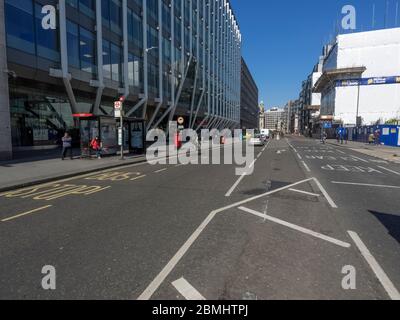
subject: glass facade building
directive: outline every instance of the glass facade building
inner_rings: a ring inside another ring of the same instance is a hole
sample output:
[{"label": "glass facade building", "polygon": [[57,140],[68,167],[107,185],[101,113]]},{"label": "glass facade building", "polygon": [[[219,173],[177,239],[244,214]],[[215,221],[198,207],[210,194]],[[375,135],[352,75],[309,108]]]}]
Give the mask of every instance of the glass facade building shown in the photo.
[{"label": "glass facade building", "polygon": [[[77,113],[113,116],[113,103],[121,97],[125,97],[124,110],[125,116],[144,120],[148,130],[154,128],[165,128],[169,122],[183,116],[186,128],[235,128],[240,126],[241,50],[241,36],[238,24],[228,0],[0,0],[4,10],[4,21],[12,138],[13,147],[46,146],[56,144],[63,132],[78,127],[72,116]],[[44,27],[43,20],[49,13],[48,6],[55,8],[55,29]]]},{"label": "glass facade building", "polygon": [[242,65],[241,74],[241,129],[259,129],[259,91],[255,81],[244,59],[242,57],[241,64]]}]

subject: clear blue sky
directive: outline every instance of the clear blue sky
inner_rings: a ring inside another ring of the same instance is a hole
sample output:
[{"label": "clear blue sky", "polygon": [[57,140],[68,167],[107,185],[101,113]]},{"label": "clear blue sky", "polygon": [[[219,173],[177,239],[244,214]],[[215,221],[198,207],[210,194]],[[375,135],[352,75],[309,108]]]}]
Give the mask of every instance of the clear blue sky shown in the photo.
[{"label": "clear blue sky", "polygon": [[[278,106],[283,106],[288,100],[297,98],[300,90],[301,83],[307,76],[317,62],[323,46],[334,34],[336,21],[341,22],[342,16],[341,12],[343,5],[352,4],[357,10],[357,31],[366,31],[372,29],[373,4],[375,3],[375,29],[379,29],[384,27],[386,1],[389,5],[387,23],[389,27],[395,27],[396,5],[400,0],[264,0],[230,0],[240,25],[243,43],[243,55],[257,83],[259,90],[259,99],[264,101],[267,107]],[[400,27],[400,11],[398,17]]]}]

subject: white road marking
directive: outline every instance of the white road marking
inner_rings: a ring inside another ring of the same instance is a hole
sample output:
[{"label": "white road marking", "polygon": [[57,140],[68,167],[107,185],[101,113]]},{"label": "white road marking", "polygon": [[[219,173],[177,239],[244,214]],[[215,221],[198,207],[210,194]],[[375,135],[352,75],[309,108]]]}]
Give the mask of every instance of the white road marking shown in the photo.
[{"label": "white road marking", "polygon": [[291,144],[287,138],[286,139],[286,140],[289,146],[297,153],[297,151],[295,147]]},{"label": "white road marking", "polygon": [[307,172],[311,172],[310,168],[308,166],[305,162],[306,161],[302,161],[302,163],[307,171]]},{"label": "white road marking", "polygon": [[31,210],[27,212],[23,213],[1,220],[1,222],[6,222],[22,217],[30,214],[35,213],[39,211],[42,211],[51,207],[52,207],[52,205],[48,205],[46,206],[32,210]]},{"label": "white road marking", "polygon": [[348,231],[350,236],[365,259],[368,263],[375,274],[386,291],[392,300],[400,300],[400,294],[384,271],[380,266],[356,232]]},{"label": "white road marking", "polygon": [[318,180],[319,179],[314,178],[313,179],[321,191],[328,202],[332,208],[338,208],[338,207],[332,199],[324,188]]},{"label": "white road marking", "polygon": [[149,300],[164,281],[198,238],[208,225],[212,221],[216,215],[220,213],[256,200],[282,191],[313,180],[313,178],[309,178],[275,190],[238,202],[216,210],[212,211],[195,231],[171,259],[167,264],[155,278],[138,298],[138,300]]},{"label": "white road marking", "polygon": [[167,168],[163,168],[165,169],[161,169],[154,172],[155,173],[159,173],[163,172],[167,170]]},{"label": "white road marking", "polygon": [[193,301],[197,301],[206,300],[200,293],[183,278],[180,279],[175,281],[172,284],[177,290],[186,300]]},{"label": "white road marking", "polygon": [[261,157],[262,153],[263,152],[260,152],[257,157],[257,158]]},{"label": "white road marking", "polygon": [[142,175],[131,179],[130,181],[135,181],[146,177],[148,175]]},{"label": "white road marking", "polygon": [[299,159],[302,160],[302,158],[300,154],[298,153],[296,153]]},{"label": "white road marking", "polygon": [[370,162],[366,160],[355,156],[354,155],[350,155],[351,157],[363,162],[368,163]]},{"label": "white road marking", "polygon": [[346,153],[340,150],[335,149],[335,151],[336,151],[342,154],[346,154]]},{"label": "white road marking", "polygon": [[[230,197],[234,191],[247,174],[247,172],[244,172],[238,179],[225,195],[225,197]],[[257,160],[254,160],[249,167],[249,169],[253,167],[256,161]]]},{"label": "white road marking", "polygon": [[381,166],[377,166],[380,168],[387,171],[397,175],[400,175],[400,172],[397,172],[387,168]]},{"label": "white road marking", "polygon": [[329,242],[342,247],[346,248],[350,248],[351,246],[350,244],[333,238],[314,231],[302,227],[282,220],[274,217],[270,216],[264,214],[244,207],[239,207],[238,209],[270,221],[287,227],[294,230],[307,234],[312,236]]},{"label": "white road marking", "polygon": [[[238,179],[234,184],[228,191],[225,195],[225,197],[230,197],[234,191],[247,174],[247,172],[244,172]],[[257,157],[250,165],[248,169],[251,169],[255,164],[258,159]],[[270,141],[269,141],[266,147],[267,148],[270,143]]]},{"label": "white road marking", "polygon": [[303,194],[317,197],[320,197],[320,195],[318,194],[308,192],[301,190],[293,189],[289,189],[289,191],[290,191]]},{"label": "white road marking", "polygon": [[400,186],[381,185],[370,184],[360,183],[342,182],[333,181],[330,183],[335,184],[348,185],[359,186],[372,187],[383,188],[400,189]]}]

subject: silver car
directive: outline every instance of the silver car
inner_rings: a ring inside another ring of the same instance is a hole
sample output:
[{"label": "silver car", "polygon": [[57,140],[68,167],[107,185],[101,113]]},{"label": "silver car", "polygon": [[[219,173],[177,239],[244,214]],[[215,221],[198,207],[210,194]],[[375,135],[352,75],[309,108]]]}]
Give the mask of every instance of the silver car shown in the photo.
[{"label": "silver car", "polygon": [[250,142],[249,140],[250,145],[257,146],[263,146],[265,145],[265,141],[261,135],[258,134],[254,136],[250,139]]}]

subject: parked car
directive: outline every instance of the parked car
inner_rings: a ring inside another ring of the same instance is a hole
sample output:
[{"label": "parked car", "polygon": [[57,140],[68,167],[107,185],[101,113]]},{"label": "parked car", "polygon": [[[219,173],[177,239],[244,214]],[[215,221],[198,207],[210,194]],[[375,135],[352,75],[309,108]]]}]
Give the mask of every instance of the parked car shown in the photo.
[{"label": "parked car", "polygon": [[261,138],[262,138],[264,142],[267,142],[269,137],[267,135],[263,134],[261,134]]},{"label": "parked car", "polygon": [[262,135],[258,134],[256,135],[255,135],[251,138],[249,142],[251,144],[249,145],[258,146],[264,146],[265,144],[265,142],[263,138],[262,139]]}]

